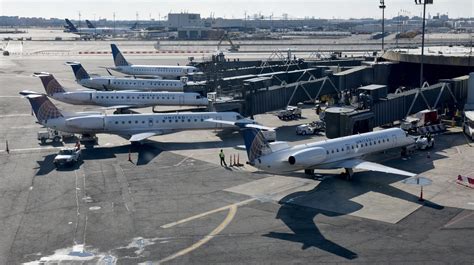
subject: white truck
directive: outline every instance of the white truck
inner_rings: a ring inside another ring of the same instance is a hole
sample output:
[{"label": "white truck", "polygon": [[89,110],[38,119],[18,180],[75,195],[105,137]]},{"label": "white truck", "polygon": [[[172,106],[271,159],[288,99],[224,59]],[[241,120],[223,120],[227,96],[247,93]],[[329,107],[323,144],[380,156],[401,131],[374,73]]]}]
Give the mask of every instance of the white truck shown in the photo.
[{"label": "white truck", "polygon": [[70,166],[80,161],[81,157],[81,150],[78,148],[62,148],[56,156],[53,161],[54,164],[56,168],[57,168],[64,165],[66,166]]},{"label": "white truck", "polygon": [[62,140],[62,139],[74,137],[74,134],[70,133],[64,132],[59,131],[48,128],[45,130],[39,131],[37,134],[37,139],[42,143],[40,144],[44,144],[49,140],[51,140],[53,142],[58,142]]}]

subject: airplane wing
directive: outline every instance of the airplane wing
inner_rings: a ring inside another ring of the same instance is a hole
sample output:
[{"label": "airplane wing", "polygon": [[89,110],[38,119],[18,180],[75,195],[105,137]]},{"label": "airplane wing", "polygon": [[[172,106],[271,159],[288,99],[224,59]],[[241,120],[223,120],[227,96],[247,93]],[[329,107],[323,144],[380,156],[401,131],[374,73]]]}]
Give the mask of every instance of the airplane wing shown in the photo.
[{"label": "airplane wing", "polygon": [[141,133],[132,135],[129,139],[130,142],[138,142],[147,139],[147,138],[155,136],[161,134],[158,132],[144,132],[146,133]]},{"label": "airplane wing", "polygon": [[243,127],[248,128],[253,128],[263,130],[274,130],[274,128],[268,127],[262,125],[246,122],[241,122],[235,121],[237,122],[232,121],[220,120],[213,119],[211,118],[212,119],[207,119],[204,121],[210,122],[237,126],[243,128]]},{"label": "airplane wing", "polygon": [[360,159],[347,159],[349,160],[345,160],[338,162],[334,163],[339,167],[344,168],[363,169],[362,170],[374,171],[393,174],[401,175],[411,177],[415,177],[417,174],[405,171],[390,167],[380,164],[372,162],[365,161]]}]

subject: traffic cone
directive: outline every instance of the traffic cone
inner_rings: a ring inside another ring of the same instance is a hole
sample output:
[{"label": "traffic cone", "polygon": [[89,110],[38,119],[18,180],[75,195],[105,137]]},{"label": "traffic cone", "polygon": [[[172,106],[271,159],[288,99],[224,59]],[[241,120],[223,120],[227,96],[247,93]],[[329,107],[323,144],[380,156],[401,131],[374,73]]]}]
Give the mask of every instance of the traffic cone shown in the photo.
[{"label": "traffic cone", "polygon": [[131,158],[131,150],[129,149],[128,157],[128,161],[132,163],[133,163],[133,162]]},{"label": "traffic cone", "polygon": [[418,201],[423,202],[424,201],[423,196],[423,186],[421,186],[420,195],[419,199],[418,200]]},{"label": "traffic cone", "polygon": [[230,155],[229,158],[229,166],[232,167],[233,166],[232,161],[232,155]]},{"label": "traffic cone", "polygon": [[240,155],[239,153],[237,156],[237,166],[241,166],[239,157]]},{"label": "traffic cone", "polygon": [[427,157],[428,159],[431,158],[429,150],[427,153]]},{"label": "traffic cone", "polygon": [[9,155],[9,151],[11,151],[9,149],[8,140],[6,140],[6,151]]}]

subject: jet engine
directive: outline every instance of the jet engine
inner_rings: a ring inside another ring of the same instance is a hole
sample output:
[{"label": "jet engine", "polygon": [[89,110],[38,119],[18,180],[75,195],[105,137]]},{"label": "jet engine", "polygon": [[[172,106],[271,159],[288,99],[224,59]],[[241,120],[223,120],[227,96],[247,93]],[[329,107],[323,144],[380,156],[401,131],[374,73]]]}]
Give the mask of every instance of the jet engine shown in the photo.
[{"label": "jet engine", "polygon": [[290,156],[289,155],[288,161],[290,165],[306,167],[308,167],[324,162],[326,158],[327,154],[325,149],[321,147],[312,147],[314,148],[310,148],[295,152],[295,153]]},{"label": "jet engine", "polygon": [[67,126],[72,127],[78,129],[91,130],[95,131],[104,129],[104,117],[100,115],[101,116],[95,116],[91,115],[91,116],[76,117],[67,119],[65,123],[66,125]]}]

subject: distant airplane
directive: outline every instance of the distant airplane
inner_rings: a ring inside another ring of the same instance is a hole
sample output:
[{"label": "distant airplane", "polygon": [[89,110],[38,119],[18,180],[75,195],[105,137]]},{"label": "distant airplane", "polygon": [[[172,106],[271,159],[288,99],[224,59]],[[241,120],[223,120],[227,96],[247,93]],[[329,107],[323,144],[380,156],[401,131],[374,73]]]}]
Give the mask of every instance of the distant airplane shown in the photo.
[{"label": "distant airplane", "polygon": [[90,21],[86,20],[87,28],[77,28],[70,20],[66,18],[65,20],[67,25],[64,27],[70,32],[82,36],[98,37],[127,34],[130,33],[138,32],[137,23],[135,23],[132,27],[128,28],[119,27],[117,28],[104,27],[100,28],[96,28]]},{"label": "distant airplane", "polygon": [[[160,105],[187,106],[204,106],[208,105],[208,99],[197,93],[171,92],[151,92],[129,91],[105,91],[85,90],[67,91],[59,83],[52,74],[46,73],[36,73],[35,76],[39,77],[41,80],[47,95],[57,100],[67,103],[77,105],[93,105],[105,107],[112,109],[116,109],[120,110],[132,108],[154,107]],[[25,90],[19,93],[23,95],[38,94],[39,93]]]},{"label": "distant airplane", "polygon": [[[349,179],[352,177],[354,169],[358,169],[395,174],[411,177],[415,177],[417,174],[393,168],[376,163],[363,160],[362,156],[372,153],[381,152],[388,149],[407,146],[414,143],[414,139],[408,135],[405,131],[399,128],[394,128],[378,131],[349,136],[306,144],[291,146],[286,142],[279,141],[270,143],[265,140],[260,129],[252,128],[241,128],[249,160],[249,164],[264,171],[280,174],[303,170],[307,172],[317,169],[335,169],[344,168]],[[209,121],[229,125],[233,124],[238,126],[237,123],[209,119]]]},{"label": "distant airplane", "polygon": [[110,76],[103,76],[88,74],[87,72],[79,62],[67,62],[66,64],[71,66],[74,73],[77,83],[85,87],[100,90],[129,90],[152,91],[178,91],[182,92],[187,80],[184,76],[181,80],[166,80],[142,78],[130,78]]},{"label": "distant airplane", "polygon": [[156,76],[168,79],[177,79],[190,73],[196,72],[198,68],[191,66],[181,66],[159,65],[138,65],[130,64],[124,57],[118,48],[115,44],[111,44],[112,53],[114,61],[115,67],[109,69],[126,74],[137,76]]},{"label": "distant airplane", "polygon": [[[254,124],[253,120],[246,119],[239,114],[234,112],[192,112],[157,114],[119,114],[113,115],[82,113],[69,113],[61,111],[49,100],[47,96],[35,94],[26,96],[30,103],[37,119],[39,123],[45,127],[65,132],[76,133],[84,135],[94,135],[98,133],[114,134],[128,138],[130,142],[139,142],[153,136],[187,130],[195,130],[229,128],[238,128],[234,125],[220,124],[207,121],[208,119],[232,121],[241,124],[249,124],[249,126],[259,126]],[[247,125],[239,125],[244,128]]]}]

